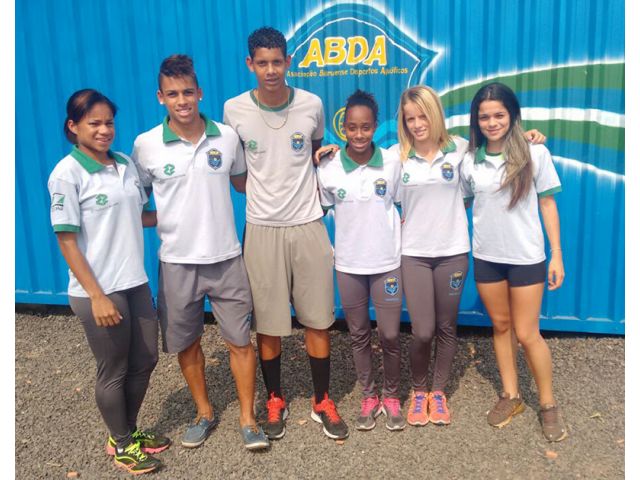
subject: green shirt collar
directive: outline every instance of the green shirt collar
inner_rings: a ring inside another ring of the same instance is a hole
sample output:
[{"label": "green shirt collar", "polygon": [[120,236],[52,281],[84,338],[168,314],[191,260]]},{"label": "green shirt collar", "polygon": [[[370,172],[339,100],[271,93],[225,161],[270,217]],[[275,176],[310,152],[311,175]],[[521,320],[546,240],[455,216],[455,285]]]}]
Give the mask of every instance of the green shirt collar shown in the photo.
[{"label": "green shirt collar", "polygon": [[[346,173],[349,173],[357,168],[362,165],[357,163],[348,156],[347,151],[347,144],[341,148],[341,161],[344,169]],[[381,151],[379,147],[372,143],[374,150],[372,157],[366,165],[372,167],[383,167],[383,160]]]},{"label": "green shirt collar", "polygon": [[293,102],[294,94],[294,88],[288,86],[289,90],[289,96],[286,102],[283,103],[283,104],[271,107],[260,103],[255,95],[253,90],[250,91],[250,97],[255,104],[261,109],[265,111],[277,112],[282,110],[289,106]]},{"label": "green shirt collar", "polygon": [[[74,159],[76,159],[87,172],[92,174],[102,170],[106,166],[95,160],[85,153],[80,150],[76,144],[72,150],[70,154]],[[126,165],[128,164],[128,161],[119,155],[109,150],[107,153],[108,157],[114,159],[118,163]]]},{"label": "green shirt collar", "polygon": [[476,151],[474,162],[475,164],[479,164],[485,162],[487,159],[487,157],[497,157],[503,154],[501,153],[497,154],[487,153],[486,150],[486,144],[482,144]]},{"label": "green shirt collar", "polygon": [[[456,151],[457,147],[455,143],[451,138],[446,145],[441,149],[441,152],[445,155],[452,152]],[[408,153],[409,158],[413,157],[417,157],[416,151],[412,147]]]},{"label": "green shirt collar", "polygon": [[[163,122],[163,142],[168,143],[181,140],[179,136],[169,127],[169,116],[167,115]],[[212,136],[220,136],[220,131],[214,122],[204,115],[205,114],[200,113],[200,116],[205,123],[205,134],[207,137]]]}]

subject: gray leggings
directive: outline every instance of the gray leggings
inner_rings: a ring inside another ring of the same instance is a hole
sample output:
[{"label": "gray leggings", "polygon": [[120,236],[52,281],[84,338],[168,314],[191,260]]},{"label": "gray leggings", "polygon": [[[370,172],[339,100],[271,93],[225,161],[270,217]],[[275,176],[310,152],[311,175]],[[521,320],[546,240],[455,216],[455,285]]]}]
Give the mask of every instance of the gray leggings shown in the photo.
[{"label": "gray leggings", "polygon": [[412,335],[410,346],[410,361],[413,389],[427,391],[427,376],[430,362],[432,339],[436,335],[435,365],[431,391],[443,391],[448,381],[457,348],[457,336],[456,332],[458,311],[461,295],[468,269],[468,253],[450,256],[433,258],[402,256],[402,273],[406,302],[411,321]]},{"label": "gray leggings", "polygon": [[108,298],[113,301],[123,318],[118,325],[110,327],[98,327],[93,317],[90,298],[69,297],[71,309],[79,318],[84,328],[87,340],[96,360],[97,372],[95,395],[97,405],[112,437],[119,447],[124,447],[132,441],[131,435],[137,426],[137,416],[147,390],[150,376],[158,360],[158,320],[154,309],[148,284],[144,284],[137,287],[109,294]]},{"label": "gray leggings", "polygon": [[358,380],[362,387],[364,398],[376,395],[374,373],[372,363],[371,340],[371,326],[368,309],[370,296],[375,308],[379,336],[382,347],[384,375],[383,397],[398,398],[398,388],[400,376],[400,346],[399,333],[402,304],[402,283],[400,267],[392,271],[380,274],[360,275],[337,272],[338,288],[351,338],[354,361]]}]

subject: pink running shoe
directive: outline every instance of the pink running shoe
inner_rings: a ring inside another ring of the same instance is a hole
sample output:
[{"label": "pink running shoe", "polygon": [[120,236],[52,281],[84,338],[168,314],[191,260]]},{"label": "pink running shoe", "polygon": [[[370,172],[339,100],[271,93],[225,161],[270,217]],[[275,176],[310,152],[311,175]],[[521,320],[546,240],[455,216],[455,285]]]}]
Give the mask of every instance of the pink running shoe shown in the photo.
[{"label": "pink running shoe", "polygon": [[423,391],[414,391],[411,396],[409,409],[407,416],[407,421],[410,425],[417,426],[423,426],[428,424],[429,418],[427,409],[428,401],[428,393]]},{"label": "pink running shoe", "polygon": [[360,414],[356,421],[356,429],[365,431],[374,429],[376,422],[375,418],[381,413],[379,409],[380,405],[380,402],[377,396],[367,397],[362,399],[361,404],[361,409]]},{"label": "pink running shoe", "polygon": [[393,431],[405,429],[406,423],[404,417],[402,416],[400,402],[398,398],[384,398],[380,407],[377,413],[384,413],[386,417],[386,421],[385,425],[387,429]]}]

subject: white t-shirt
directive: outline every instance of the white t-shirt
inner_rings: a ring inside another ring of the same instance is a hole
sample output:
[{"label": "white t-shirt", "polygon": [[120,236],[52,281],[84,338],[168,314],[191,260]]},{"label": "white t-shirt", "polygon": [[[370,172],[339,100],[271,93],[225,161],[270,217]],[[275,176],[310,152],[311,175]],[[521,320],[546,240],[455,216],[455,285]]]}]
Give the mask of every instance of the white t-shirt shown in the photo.
[{"label": "white t-shirt", "polygon": [[258,225],[275,226],[290,226],[304,224],[322,217],[322,211],[318,199],[316,174],[312,159],[312,140],[322,140],[324,132],[324,113],[320,98],[304,90],[291,88],[288,103],[278,108],[260,107],[251,90],[227,101],[224,106],[224,122],[232,127],[241,138],[244,146],[248,171],[247,186],[247,222]]},{"label": "white t-shirt", "polygon": [[[71,153],[62,159],[53,170],[47,183],[51,199],[51,222],[55,232],[76,232],[78,246],[92,270],[97,281],[105,294],[121,291],[141,285],[148,281],[144,266],[144,250],[141,214],[147,199],[134,166],[125,154],[109,152],[109,156],[115,159],[115,166],[105,166],[94,160],[74,146]],[[89,296],[69,269],[68,295],[77,297]]]},{"label": "white t-shirt", "polygon": [[462,181],[464,198],[474,198],[473,213],[473,256],[486,261],[518,265],[526,265],[539,263],[545,260],[544,239],[539,215],[538,198],[543,196],[552,195],[561,191],[561,185],[549,151],[544,145],[530,145],[530,149],[533,171],[533,183],[528,195],[520,200],[512,210],[507,209],[511,198],[511,189],[499,190],[505,174],[504,155],[489,155],[482,146],[477,152],[468,152],[464,157],[462,169]]},{"label": "white t-shirt", "polygon": [[[470,249],[467,218],[460,186],[460,166],[467,147],[467,140],[455,136],[452,141],[436,155],[431,164],[411,150],[406,161],[402,163],[400,194],[403,218],[402,229],[402,255],[432,258],[468,253]],[[399,156],[399,146],[395,145],[389,150]]]},{"label": "white t-shirt", "polygon": [[387,272],[399,267],[401,262],[400,250],[401,246],[400,217],[396,207],[400,169],[398,157],[381,148],[375,147],[373,156],[367,164],[361,166],[349,158],[344,147],[331,159],[322,161],[318,168],[318,177],[322,207],[326,209],[333,207],[335,211],[335,270],[355,274],[373,274]]},{"label": "white t-shirt", "polygon": [[243,174],[246,170],[243,151],[238,137],[232,129],[225,125],[210,120],[203,116],[206,123],[205,132],[195,145],[179,137],[169,128],[168,120],[137,137],[135,141],[132,157],[137,166],[141,181],[145,187],[152,186],[157,210],[157,232],[161,241],[159,257],[162,262],[184,264],[213,264],[241,255],[241,248],[237,237],[230,191],[230,176]]}]

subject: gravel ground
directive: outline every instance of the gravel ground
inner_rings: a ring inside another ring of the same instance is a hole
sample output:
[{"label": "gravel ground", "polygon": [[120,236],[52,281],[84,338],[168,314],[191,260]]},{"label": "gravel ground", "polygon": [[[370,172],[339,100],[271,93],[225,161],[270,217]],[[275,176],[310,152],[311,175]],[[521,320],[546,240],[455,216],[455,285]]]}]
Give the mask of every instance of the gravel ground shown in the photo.
[{"label": "gravel ground", "polygon": [[[522,355],[519,360],[521,386],[527,409],[500,431],[488,426],[484,415],[496,399],[499,383],[489,329],[460,328],[459,348],[448,393],[453,422],[449,427],[407,427],[403,432],[388,432],[381,421],[372,432],[359,432],[352,428],[350,437],[342,445],[323,436],[320,426],[310,419],[310,373],[301,330],[283,341],[283,385],[291,406],[286,437],[273,443],[268,451],[253,453],[243,450],[237,430],[238,405],[226,351],[215,324],[207,324],[203,341],[209,392],[221,421],[207,442],[197,450],[181,448],[178,440],[194,414],[190,395],[180,373],[176,356],[161,354],[139,418],[140,426],[164,433],[177,443],[159,455],[165,467],[148,477],[160,479],[202,479],[407,478],[417,475],[453,479],[478,478],[505,479],[624,478],[624,337],[545,334],[554,358],[554,386],[570,431],[570,438],[559,444],[549,444],[542,438],[538,421],[535,385]],[[95,365],[78,319],[61,311],[16,313],[16,421],[15,457],[16,479],[65,478],[70,471],[85,479],[131,477],[115,467],[103,448],[107,433],[93,399]],[[360,404],[348,337],[341,324],[332,331],[332,396],[351,428]],[[402,332],[403,359],[402,403],[408,398],[407,331]],[[259,420],[265,420],[265,395],[261,375],[257,376],[257,405]]]}]

